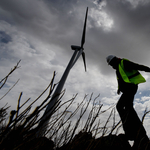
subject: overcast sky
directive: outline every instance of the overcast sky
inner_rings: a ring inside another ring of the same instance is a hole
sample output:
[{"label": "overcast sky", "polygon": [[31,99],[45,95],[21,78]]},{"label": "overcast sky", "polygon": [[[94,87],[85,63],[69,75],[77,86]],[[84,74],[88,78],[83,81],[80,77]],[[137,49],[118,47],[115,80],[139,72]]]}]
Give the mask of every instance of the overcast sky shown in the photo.
[{"label": "overcast sky", "polygon": [[[82,59],[80,58],[72,69],[64,87],[67,90],[63,101],[70,99],[74,94],[78,93],[77,101],[81,101],[85,94],[90,94],[93,92],[95,97],[99,94],[101,95],[99,99],[106,109],[107,108],[116,103],[119,97],[116,93],[117,89],[117,84],[115,72],[106,62],[106,58],[110,53],[121,58],[126,58],[143,65],[150,66],[150,41],[150,0],[66,0],[0,0],[0,78],[2,79],[10,70],[21,59],[20,67],[9,79],[6,85],[1,91],[0,96],[1,96],[20,78],[19,82],[14,88],[1,102],[1,107],[7,102],[10,104],[12,109],[16,108],[18,96],[20,92],[23,92],[22,102],[31,96],[31,100],[33,100],[44,90],[50,81],[54,71],[57,71],[56,82],[58,82],[62,75],[73,53],[70,47],[72,45],[80,45],[86,7],[89,7],[87,26],[85,49],[87,68],[87,72],[84,71],[84,67]],[[150,110],[150,73],[141,72],[144,77],[146,78],[147,82],[139,85],[139,89],[134,102],[135,109],[137,110],[139,116],[141,117],[146,107]],[[150,137],[149,125],[150,127],[150,118],[149,114],[145,120],[144,125]]]}]

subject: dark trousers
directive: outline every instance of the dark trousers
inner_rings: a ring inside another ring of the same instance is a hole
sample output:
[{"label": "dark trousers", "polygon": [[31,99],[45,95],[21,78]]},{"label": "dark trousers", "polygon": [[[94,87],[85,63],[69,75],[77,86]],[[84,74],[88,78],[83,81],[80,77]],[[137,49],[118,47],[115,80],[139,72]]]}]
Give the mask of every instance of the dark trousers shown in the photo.
[{"label": "dark trousers", "polygon": [[142,123],[139,118],[133,107],[133,105],[134,95],[136,94],[138,87],[137,85],[131,84],[125,89],[124,89],[123,93],[120,98],[116,106],[118,112],[122,121],[124,132],[125,130],[125,134],[129,141],[130,140],[134,140],[139,141],[143,138],[147,137],[146,132],[142,124]]}]

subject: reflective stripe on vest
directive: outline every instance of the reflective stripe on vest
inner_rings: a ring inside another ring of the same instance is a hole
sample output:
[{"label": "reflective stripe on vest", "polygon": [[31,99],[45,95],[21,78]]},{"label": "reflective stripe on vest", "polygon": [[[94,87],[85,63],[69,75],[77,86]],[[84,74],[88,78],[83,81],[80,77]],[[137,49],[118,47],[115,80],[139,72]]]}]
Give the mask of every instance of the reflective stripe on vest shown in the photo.
[{"label": "reflective stripe on vest", "polygon": [[124,69],[123,60],[125,60],[130,61],[126,59],[122,59],[120,64],[119,65],[119,72],[123,80],[128,83],[138,84],[141,83],[146,82],[145,78],[138,72],[138,70],[127,71]]}]

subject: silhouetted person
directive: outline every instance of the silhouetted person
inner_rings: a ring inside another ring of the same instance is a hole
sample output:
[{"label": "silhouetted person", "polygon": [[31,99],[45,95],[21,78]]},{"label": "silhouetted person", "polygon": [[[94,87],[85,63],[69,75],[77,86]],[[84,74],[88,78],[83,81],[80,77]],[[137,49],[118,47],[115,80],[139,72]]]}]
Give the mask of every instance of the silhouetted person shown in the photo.
[{"label": "silhouetted person", "polygon": [[138,116],[133,107],[134,96],[136,93],[138,88],[138,84],[145,82],[147,82],[146,81],[142,75],[140,74],[138,70],[148,72],[150,72],[150,68],[146,66],[137,64],[130,61],[126,59],[120,59],[113,55],[109,55],[106,59],[109,65],[113,67],[116,71],[117,78],[118,82],[118,89],[117,93],[120,94],[121,91],[122,93],[122,94],[116,106],[118,112],[122,121],[124,132],[125,130],[125,134],[128,140],[134,140],[136,145],[140,144],[143,140],[143,142],[147,142],[149,140],[146,134],[146,132]]}]

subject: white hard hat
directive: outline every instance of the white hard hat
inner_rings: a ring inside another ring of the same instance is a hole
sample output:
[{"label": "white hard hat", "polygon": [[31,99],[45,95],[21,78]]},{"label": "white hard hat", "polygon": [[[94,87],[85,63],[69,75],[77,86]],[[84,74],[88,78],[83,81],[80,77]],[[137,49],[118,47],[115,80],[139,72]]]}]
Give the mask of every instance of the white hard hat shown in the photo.
[{"label": "white hard hat", "polygon": [[107,63],[110,64],[111,60],[117,56],[111,55],[110,55],[106,57]]}]

